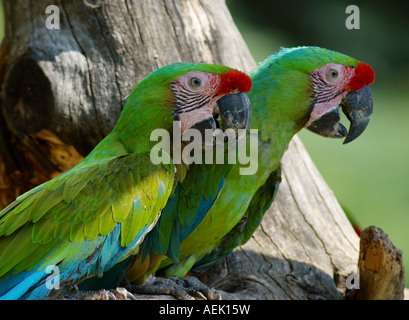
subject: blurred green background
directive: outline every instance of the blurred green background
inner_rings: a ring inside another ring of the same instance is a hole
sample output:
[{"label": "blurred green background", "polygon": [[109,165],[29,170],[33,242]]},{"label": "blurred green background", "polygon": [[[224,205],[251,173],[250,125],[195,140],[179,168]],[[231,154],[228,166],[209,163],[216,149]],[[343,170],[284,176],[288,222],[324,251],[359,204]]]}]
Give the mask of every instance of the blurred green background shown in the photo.
[{"label": "blurred green background", "polygon": [[[380,227],[388,234],[396,246],[403,251],[405,265],[409,267],[409,141],[409,49],[409,1],[376,1],[370,0],[355,2],[360,10],[360,30],[349,30],[344,26],[347,15],[344,10],[351,2],[342,0],[286,1],[256,0],[226,0],[237,25],[257,62],[282,48],[303,45],[315,45],[342,52],[370,64],[376,72],[376,83],[371,87],[374,100],[374,112],[368,128],[360,138],[347,145],[342,145],[342,141],[323,138],[305,130],[299,134],[313,160],[349,216],[363,228],[372,225]],[[0,6],[0,39],[4,31],[2,6]],[[406,274],[406,287],[409,287],[409,270]],[[348,126],[349,121],[342,121]]]},{"label": "blurred green background", "polygon": [[[325,139],[306,130],[302,131],[299,135],[313,160],[350,218],[362,228],[372,225],[380,227],[386,232],[397,247],[403,251],[404,264],[409,268],[409,1],[359,1],[353,2],[341,0],[287,1],[252,0],[228,0],[227,4],[235,21],[256,61],[261,61],[282,47],[290,47],[304,45],[315,45],[342,52],[370,64],[375,69],[376,81],[371,87],[374,101],[374,112],[368,127],[361,137],[349,144],[343,145],[341,140]],[[360,30],[348,30],[345,25],[347,16],[346,7],[352,3],[360,8]],[[409,287],[409,269],[406,273],[406,287]],[[342,123],[349,127],[349,122],[345,117]]]}]

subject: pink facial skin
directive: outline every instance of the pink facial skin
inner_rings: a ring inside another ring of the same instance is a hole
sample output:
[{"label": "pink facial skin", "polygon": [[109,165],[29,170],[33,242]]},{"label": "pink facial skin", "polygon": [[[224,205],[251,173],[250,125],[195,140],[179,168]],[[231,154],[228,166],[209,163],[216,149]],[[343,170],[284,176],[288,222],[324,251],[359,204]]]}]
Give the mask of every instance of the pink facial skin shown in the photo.
[{"label": "pink facial skin", "polygon": [[250,78],[244,72],[232,69],[221,74],[214,74],[197,71],[191,71],[176,79],[172,84],[172,89],[175,95],[175,113],[180,117],[182,134],[189,128],[208,117],[213,115],[216,101],[224,95],[240,92],[247,92],[251,90],[252,82]]},{"label": "pink facial skin", "polygon": [[[184,112],[179,114],[179,118],[181,122],[181,131],[182,135],[184,132],[195,124],[203,120],[208,117],[213,115],[215,102],[220,98],[216,93],[221,80],[220,76],[215,74],[211,74],[199,71],[191,71],[176,79],[172,88],[175,95],[183,107]],[[200,85],[195,87],[194,83],[197,83],[195,79],[199,79]],[[205,102],[199,107],[198,102]]]},{"label": "pink facial skin", "polygon": [[313,89],[319,99],[311,113],[310,118],[306,125],[307,126],[311,124],[312,122],[328,112],[338,107],[342,99],[349,91],[346,84],[348,84],[355,74],[355,69],[351,67],[332,63],[328,63],[322,67],[311,72],[311,76],[313,80]]}]

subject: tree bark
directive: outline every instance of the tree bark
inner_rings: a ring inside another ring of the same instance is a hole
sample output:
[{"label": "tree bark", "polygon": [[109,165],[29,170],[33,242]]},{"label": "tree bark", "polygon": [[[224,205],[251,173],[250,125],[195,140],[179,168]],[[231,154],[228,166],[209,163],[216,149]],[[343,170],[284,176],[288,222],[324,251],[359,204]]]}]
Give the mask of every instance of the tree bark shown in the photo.
[{"label": "tree bark", "polygon": [[[198,62],[224,64],[248,72],[256,65],[224,2],[215,0],[118,0],[107,1],[89,0],[79,1],[59,0],[47,1],[5,0],[6,32],[0,58],[2,112],[0,116],[0,207],[7,205],[19,194],[69,169],[81,160],[113,127],[124,105],[124,99],[140,79],[155,69],[174,62]],[[344,297],[345,278],[353,272],[358,260],[359,240],[335,197],[312,162],[300,140],[295,136],[283,158],[283,179],[276,200],[267,213],[260,227],[248,243],[238,248],[201,278],[210,285],[222,290],[225,298],[266,299],[340,299]],[[56,5],[59,9],[60,29],[46,29],[45,22],[48,16],[45,12],[48,5]]]}]

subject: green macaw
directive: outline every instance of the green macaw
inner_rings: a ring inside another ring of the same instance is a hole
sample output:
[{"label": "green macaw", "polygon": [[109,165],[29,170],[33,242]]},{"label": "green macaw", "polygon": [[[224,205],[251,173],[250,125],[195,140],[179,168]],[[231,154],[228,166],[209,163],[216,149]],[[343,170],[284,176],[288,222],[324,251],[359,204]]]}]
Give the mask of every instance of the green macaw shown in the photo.
[{"label": "green macaw", "polygon": [[[370,66],[346,55],[318,47],[297,47],[282,50],[266,59],[253,70],[249,74],[253,82],[253,87],[249,95],[252,107],[252,116],[251,129],[258,129],[258,169],[255,175],[240,175],[240,165],[235,165],[226,177],[217,197],[199,225],[180,243],[180,252],[176,259],[162,258],[157,270],[168,277],[183,277],[189,272],[203,272],[238,246],[246,243],[261,222],[264,214],[274,200],[281,178],[281,159],[292,137],[304,127],[325,137],[340,138],[346,137],[344,143],[354,140],[363,132],[368,124],[373,107],[371,92],[368,85],[374,82],[375,74]],[[349,131],[340,123],[339,106],[351,122]]]},{"label": "green macaw", "polygon": [[[162,129],[168,132],[172,143],[174,120],[179,124],[179,138],[190,128],[212,129],[218,126],[216,115],[220,115],[220,122],[227,128],[243,122],[242,116],[251,111],[248,99],[240,99],[243,103],[230,106],[226,103],[217,106],[216,102],[221,98],[230,94],[243,95],[251,88],[251,79],[242,72],[224,66],[204,64],[177,63],[161,68],[142,79],[133,90],[113,131],[99,143],[85,159],[72,169],[20,196],[0,213],[0,299],[42,299],[55,297],[88,278],[97,278],[116,264],[138,253],[139,247],[146,234],[155,226],[177,180],[183,177],[188,169],[186,163],[176,164],[171,151],[162,150],[160,163],[154,164],[151,151],[156,144],[151,135],[155,129]],[[225,116],[229,117],[229,124],[224,120]]]}]

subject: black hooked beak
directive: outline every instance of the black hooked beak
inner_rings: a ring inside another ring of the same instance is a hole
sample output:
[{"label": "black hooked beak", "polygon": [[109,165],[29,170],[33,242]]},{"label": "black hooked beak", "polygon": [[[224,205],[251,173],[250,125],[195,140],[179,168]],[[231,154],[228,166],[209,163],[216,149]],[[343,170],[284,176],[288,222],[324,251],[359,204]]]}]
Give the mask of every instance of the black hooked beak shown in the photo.
[{"label": "black hooked beak", "polygon": [[221,126],[224,131],[228,129],[233,129],[237,133],[238,129],[244,129],[248,131],[250,127],[251,117],[251,104],[249,99],[246,93],[242,92],[240,93],[227,95],[221,98],[217,102],[217,107],[221,121]]},{"label": "black hooked beak", "polygon": [[340,123],[340,117],[339,108],[332,110],[310,124],[307,128],[313,132],[326,137],[337,138],[341,138],[346,137],[343,143],[346,144],[358,138],[364,131],[369,123],[373,108],[373,101],[371,91],[368,85],[357,91],[351,91],[342,99],[340,105],[343,112],[351,123],[349,131]]},{"label": "black hooked beak", "polygon": [[[216,132],[222,140],[226,143],[229,137],[222,132],[232,128],[235,134],[236,140],[241,140],[242,137],[246,135],[250,127],[251,117],[251,106],[250,101],[246,93],[242,92],[224,96],[217,101],[213,116],[207,117],[190,128],[198,130],[204,136],[206,129],[210,129]],[[245,129],[245,131],[239,131],[239,129]],[[217,131],[215,129],[223,129]]]}]

